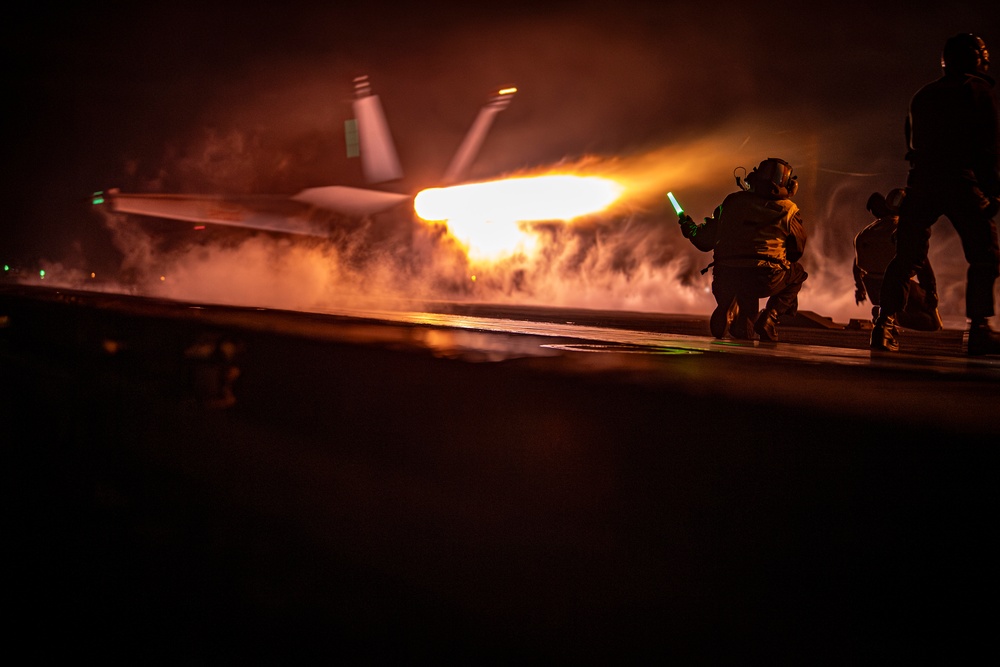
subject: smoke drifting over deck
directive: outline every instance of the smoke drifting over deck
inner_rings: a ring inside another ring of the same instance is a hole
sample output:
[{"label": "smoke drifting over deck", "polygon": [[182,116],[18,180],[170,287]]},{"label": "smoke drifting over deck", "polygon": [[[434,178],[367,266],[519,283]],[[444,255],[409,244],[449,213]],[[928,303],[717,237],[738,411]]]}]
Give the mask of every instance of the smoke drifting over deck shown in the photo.
[{"label": "smoke drifting over deck", "polygon": [[[103,59],[126,64],[110,71],[118,89],[103,105],[83,106],[81,126],[100,134],[118,149],[110,156],[86,154],[100,180],[80,185],[80,193],[111,186],[142,192],[295,193],[298,189],[338,183],[360,186],[358,165],[344,157],[342,134],[354,76],[366,73],[383,101],[406,173],[398,188],[412,192],[436,184],[487,90],[509,83],[520,87],[518,98],[495,124],[472,171],[476,180],[583,165],[591,172],[626,178],[634,189],[627,205],[606,215],[567,224],[534,224],[540,250],[531,258],[509,257],[490,266],[474,265],[440,230],[397,212],[366,223],[345,224],[330,243],[252,234],[163,243],[150,228],[121,219],[107,220],[129,289],[168,296],[261,306],[310,308],[378,295],[390,301],[463,299],[679,312],[709,312],[714,304],[700,269],[712,260],[682,239],[664,194],[671,189],[696,220],[708,214],[734,188],[733,169],[773,156],[790,161],[802,183],[797,197],[810,237],[803,261],[810,274],[799,305],[839,320],[868,316],[869,304],[853,304],[852,238],[871,218],[863,206],[870,193],[902,186],[906,172],[901,124],[911,92],[940,73],[936,59],[945,38],[958,31],[978,31],[990,45],[1000,42],[991,2],[884,12],[875,17],[868,3],[843,2],[834,9],[751,10],[743,3],[717,3],[708,11],[681,3],[574,3],[520,9],[518,4],[476,9],[430,5],[359,9],[357,15],[313,8],[264,16],[198,8],[183,16],[153,7],[117,29],[127,36],[155,17],[165,30],[115,41]],[[939,275],[943,315],[962,314],[965,266],[952,230],[943,220],[932,239],[932,260]],[[69,249],[42,255],[86,283],[89,258],[72,250],[85,225],[48,220]]]}]

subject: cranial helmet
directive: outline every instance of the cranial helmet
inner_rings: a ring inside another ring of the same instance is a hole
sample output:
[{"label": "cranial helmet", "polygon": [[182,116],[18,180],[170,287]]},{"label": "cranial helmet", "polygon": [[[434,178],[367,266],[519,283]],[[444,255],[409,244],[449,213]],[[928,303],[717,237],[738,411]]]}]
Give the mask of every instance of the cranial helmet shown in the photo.
[{"label": "cranial helmet", "polygon": [[905,194],[905,190],[898,188],[892,190],[885,196],[877,192],[871,194],[866,204],[866,209],[878,218],[883,218],[897,216],[899,211],[899,207]]},{"label": "cranial helmet", "polygon": [[974,74],[983,75],[987,74],[989,67],[989,55],[984,41],[979,37],[970,33],[960,33],[948,39],[944,47],[941,58],[941,64],[946,74]]},{"label": "cranial helmet", "polygon": [[746,176],[746,181],[751,191],[768,196],[783,198],[791,198],[797,191],[798,185],[797,178],[792,171],[792,167],[784,160],[777,158],[767,158],[760,163],[758,167]]},{"label": "cranial helmet", "polygon": [[878,218],[886,217],[891,214],[886,203],[885,197],[880,192],[874,192],[869,197],[866,204],[866,208],[870,213]]}]

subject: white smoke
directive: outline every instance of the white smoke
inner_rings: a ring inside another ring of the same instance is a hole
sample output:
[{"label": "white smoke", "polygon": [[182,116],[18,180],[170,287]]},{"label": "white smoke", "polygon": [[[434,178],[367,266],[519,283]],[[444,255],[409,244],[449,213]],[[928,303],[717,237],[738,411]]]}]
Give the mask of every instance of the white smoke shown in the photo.
[{"label": "white smoke", "polygon": [[[627,201],[610,213],[568,223],[553,222],[522,225],[536,240],[534,251],[493,260],[471,260],[442,224],[426,224],[405,208],[369,220],[336,223],[329,239],[227,230],[210,233],[192,231],[186,223],[169,222],[152,225],[133,216],[105,214],[105,224],[122,256],[119,284],[100,283],[100,289],[194,302],[313,311],[353,309],[419,309],[432,302],[459,301],[686,314],[708,314],[715,306],[711,293],[711,272],[702,273],[712,254],[698,252],[681,236],[665,193],[672,189],[695,219],[708,215],[735,186],[734,166],[755,167],[758,154],[779,155],[796,164],[804,184],[798,196],[810,237],[803,262],[810,275],[800,295],[800,307],[841,322],[870,318],[870,303],[855,304],[852,271],[854,234],[871,220],[863,204],[878,181],[893,182],[879,174],[827,174],[809,160],[810,143],[782,133],[761,133],[761,138],[740,135],[739,128],[718,128],[704,138],[623,156],[589,156],[511,175],[557,171],[608,176],[628,185]],[[212,134],[220,145],[199,148],[200,160],[184,155],[182,172],[200,182],[246,183],[262,170],[246,166],[260,160],[237,136]],[[943,315],[950,324],[964,321],[964,260],[956,236],[944,220],[935,230],[931,257],[938,274]],[[96,283],[85,270],[52,263],[45,279],[51,284],[93,289]],[[827,183],[825,191],[809,184],[821,180]]]},{"label": "white smoke", "polygon": [[[288,17],[315,30],[323,47],[261,51],[199,87],[202,97],[185,96],[189,73],[165,78],[174,88],[155,88],[169,120],[190,115],[191,124],[148,141],[170,145],[166,153],[131,156],[125,192],[293,193],[302,188],[339,183],[355,185],[360,171],[343,157],[341,109],[349,109],[353,75],[368,74],[386,109],[410,185],[434,185],[491,86],[509,81],[519,87],[518,97],[498,119],[472,170],[477,179],[566,166],[626,179],[633,195],[626,210],[577,223],[536,225],[537,252],[486,264],[472,262],[440,227],[423,224],[405,211],[339,229],[330,241],[249,233],[213,234],[173,231],[171,244],[159,238],[164,226],[117,215],[106,222],[122,260],[117,283],[100,283],[105,288],[173,298],[275,308],[410,307],[441,299],[707,314],[712,311],[711,274],[699,272],[712,259],[682,239],[664,194],[672,190],[696,221],[707,215],[735,188],[734,167],[752,168],[767,156],[787,159],[799,175],[798,203],[810,238],[802,261],[810,275],[800,295],[800,307],[841,322],[870,316],[870,303],[854,304],[853,237],[872,219],[864,207],[869,195],[904,185],[902,122],[908,99],[917,87],[938,74],[937,54],[946,36],[972,26],[994,40],[996,16],[988,2],[914,8],[873,21],[870,4],[848,2],[820,12],[825,30],[816,32],[817,18],[800,8],[776,16],[780,49],[764,14],[748,15],[744,3],[724,3],[711,10],[681,2],[612,4],[585,1],[566,7],[534,7],[527,13],[489,6],[490,21],[426,14],[425,34],[416,19],[364,33],[337,9]],[[944,219],[935,227],[930,256],[938,275],[942,316],[963,318],[966,263],[953,230]],[[49,284],[95,285],[85,261],[45,263]],[[163,121],[148,104],[129,103],[115,127],[155,128]]]}]

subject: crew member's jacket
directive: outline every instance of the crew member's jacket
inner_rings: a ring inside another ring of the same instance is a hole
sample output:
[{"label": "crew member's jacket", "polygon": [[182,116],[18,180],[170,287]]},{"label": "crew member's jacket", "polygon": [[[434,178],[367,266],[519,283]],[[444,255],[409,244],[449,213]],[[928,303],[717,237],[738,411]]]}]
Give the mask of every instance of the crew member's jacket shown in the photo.
[{"label": "crew member's jacket", "polygon": [[697,225],[689,217],[681,221],[682,233],[703,253],[714,249],[714,267],[759,267],[787,269],[802,257],[807,239],[798,206],[789,199],[774,199],[749,191],[738,191],[727,196],[712,218],[706,218],[705,224]]},{"label": "crew member's jacket", "polygon": [[956,177],[978,184],[987,196],[1000,196],[1000,129],[998,125],[997,103],[992,93],[993,79],[985,74],[947,74],[921,88],[912,98],[904,129],[909,150],[906,156],[913,169],[942,177]]}]

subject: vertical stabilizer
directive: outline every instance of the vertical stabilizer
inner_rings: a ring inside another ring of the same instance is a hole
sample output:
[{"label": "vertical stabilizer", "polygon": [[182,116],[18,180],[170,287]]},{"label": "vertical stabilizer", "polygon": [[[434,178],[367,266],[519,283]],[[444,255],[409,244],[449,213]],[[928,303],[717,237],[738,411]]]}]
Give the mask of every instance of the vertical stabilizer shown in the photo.
[{"label": "vertical stabilizer", "polygon": [[494,94],[482,108],[447,169],[443,179],[443,185],[453,184],[465,178],[472,163],[478,153],[497,114],[508,106],[513,98],[516,88],[505,88]]},{"label": "vertical stabilizer", "polygon": [[372,94],[367,75],[354,79],[356,97],[353,107],[358,127],[359,149],[363,172],[367,183],[379,183],[402,179],[402,169],[379,97]]}]

